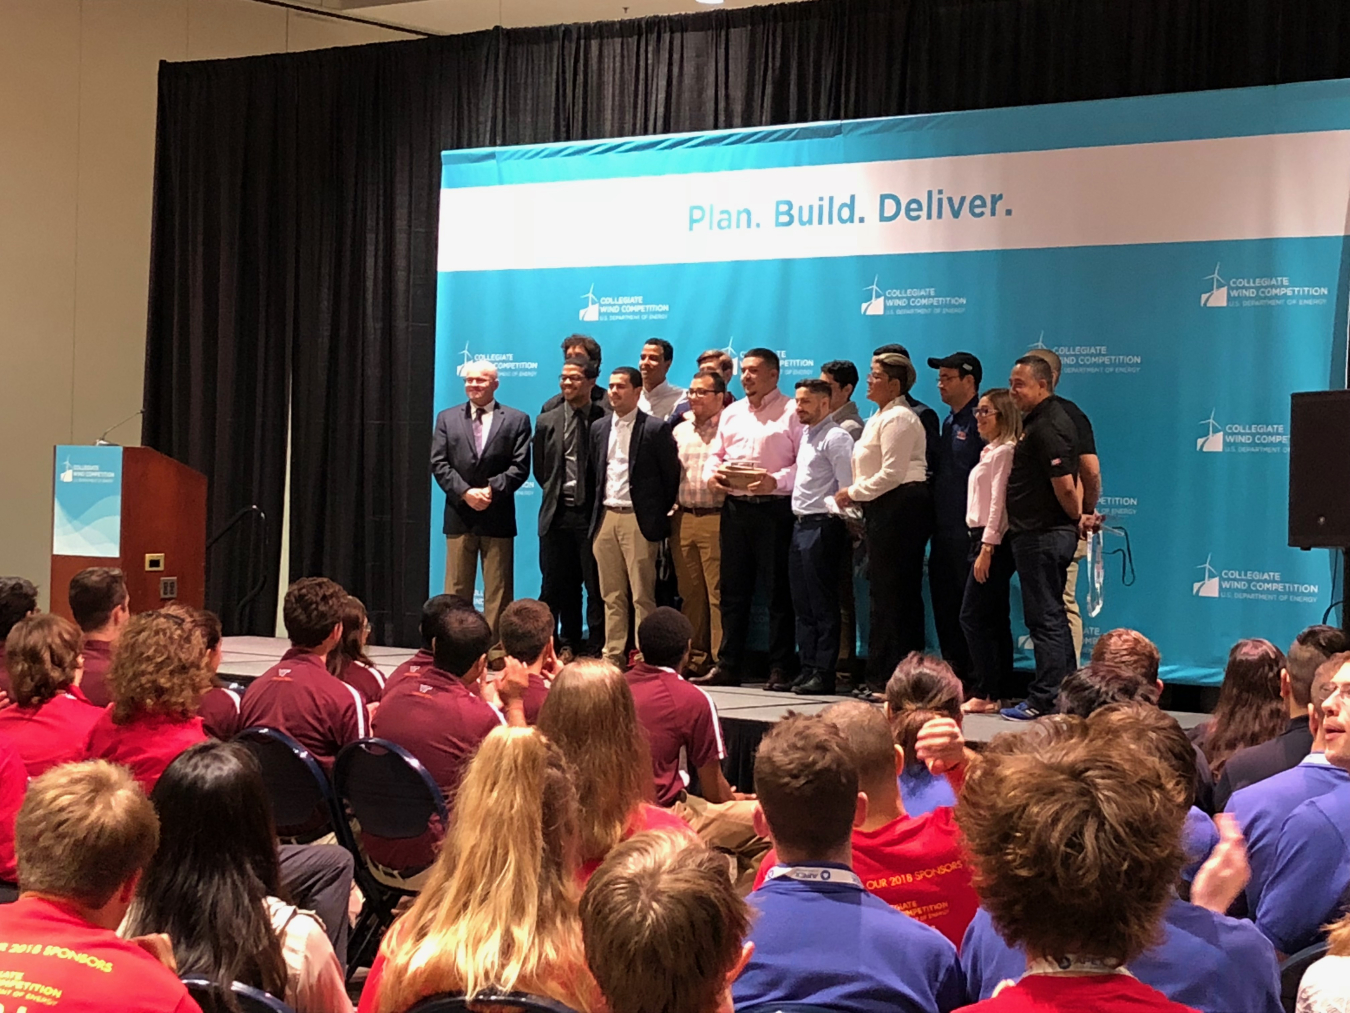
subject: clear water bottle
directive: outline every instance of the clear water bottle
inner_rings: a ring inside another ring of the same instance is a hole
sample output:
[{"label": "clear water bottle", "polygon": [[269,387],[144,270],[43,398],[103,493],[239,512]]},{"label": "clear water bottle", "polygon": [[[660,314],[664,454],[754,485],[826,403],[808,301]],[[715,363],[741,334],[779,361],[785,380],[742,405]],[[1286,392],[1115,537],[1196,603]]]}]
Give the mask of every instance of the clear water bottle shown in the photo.
[{"label": "clear water bottle", "polygon": [[1087,613],[1089,617],[1097,617],[1103,606],[1103,591],[1105,568],[1103,539],[1104,531],[1098,530],[1090,533],[1087,537],[1085,568],[1087,572],[1087,590],[1086,595]]}]

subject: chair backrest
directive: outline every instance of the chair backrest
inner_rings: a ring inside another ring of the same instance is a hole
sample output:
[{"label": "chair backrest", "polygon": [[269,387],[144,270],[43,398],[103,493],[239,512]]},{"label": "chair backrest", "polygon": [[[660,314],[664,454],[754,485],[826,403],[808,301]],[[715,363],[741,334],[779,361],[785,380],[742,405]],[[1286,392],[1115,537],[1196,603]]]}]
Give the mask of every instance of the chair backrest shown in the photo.
[{"label": "chair backrest", "polygon": [[1304,974],[1312,963],[1326,955],[1328,948],[1328,941],[1322,940],[1307,947],[1287,957],[1280,965],[1281,1001],[1287,1013],[1295,1013],[1298,990]]},{"label": "chair backrest", "polygon": [[334,785],[339,798],[358,822],[363,833],[394,840],[414,839],[426,833],[433,818],[439,818],[443,827],[449,819],[442,791],[424,765],[405,749],[388,740],[368,737],[349,744],[339,754],[334,765]]},{"label": "chair backrest", "polygon": [[256,726],[241,731],[234,739],[250,750],[259,762],[272,806],[278,837],[285,839],[312,838],[335,826],[336,811],[332,789],[322,769],[310,753],[291,737],[276,729]]},{"label": "chair backrest", "polygon": [[[472,1001],[474,1012],[483,1008],[498,1009],[522,1009],[531,1013],[576,1013],[571,1008],[551,998],[519,992],[503,993],[488,992],[476,994]],[[463,993],[441,993],[422,999],[404,1013],[471,1013],[467,999]]]},{"label": "chair backrest", "polygon": [[760,1004],[739,1009],[735,1013],[836,1013],[836,1011],[829,1007],[803,1003],[774,1003],[770,1004]]},{"label": "chair backrest", "polygon": [[[234,1008],[244,1013],[295,1013],[293,1008],[269,993],[235,981],[231,986],[230,992],[234,1001]],[[232,1013],[231,1007],[222,988],[210,980],[189,977],[182,979],[189,993],[204,1013]]]}]

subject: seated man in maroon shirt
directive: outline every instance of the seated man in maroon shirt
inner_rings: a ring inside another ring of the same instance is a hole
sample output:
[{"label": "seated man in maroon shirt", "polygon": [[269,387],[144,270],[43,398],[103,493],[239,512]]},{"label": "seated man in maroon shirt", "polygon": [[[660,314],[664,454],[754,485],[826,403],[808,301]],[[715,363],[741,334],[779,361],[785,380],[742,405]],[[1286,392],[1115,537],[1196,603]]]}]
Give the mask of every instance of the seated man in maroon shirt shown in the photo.
[{"label": "seated man in maroon shirt", "polygon": [[555,621],[549,606],[535,599],[517,599],[504,609],[499,620],[499,635],[501,646],[507,657],[514,659],[525,666],[528,682],[523,701],[526,720],[531,725],[535,725],[553,676],[562,668],[554,648]]},{"label": "seated man in maroon shirt", "polygon": [[419,650],[410,658],[395,668],[389,675],[386,681],[386,690],[394,685],[402,676],[411,672],[415,673],[433,664],[431,628],[435,623],[437,615],[443,610],[455,608],[473,609],[472,603],[461,596],[450,594],[438,594],[428,599],[423,605],[419,628],[421,643]]},{"label": "seated man in maroon shirt", "polygon": [[15,625],[27,616],[37,611],[37,588],[24,577],[0,577],[0,692],[9,693],[9,679],[5,661],[5,641]]},{"label": "seated man in maroon shirt", "polygon": [[108,567],[91,567],[78,572],[70,580],[68,599],[73,619],[84,634],[83,648],[84,668],[80,688],[86,699],[97,706],[106,707],[113,700],[105,677],[110,667],[113,645],[130,616],[129,597],[124,576],[120,569]]},{"label": "seated man in maroon shirt", "polygon": [[240,727],[264,726],[282,731],[304,746],[326,771],[330,771],[337,754],[345,745],[368,734],[366,707],[357,690],[330,675],[325,659],[342,635],[342,607],[347,595],[341,586],[327,578],[309,577],[297,581],[288,588],[283,607],[283,618],[292,646],[275,665],[247,688],[240,706]]},{"label": "seated man in maroon shirt", "polygon": [[179,978],[166,964],[172,960],[171,942],[163,935],[125,941],[115,933],[133,900],[141,873],[158,846],[159,824],[153,807],[125,769],[101,760],[58,766],[33,781],[16,820],[18,875],[21,894],[16,903],[0,906],[0,939],[9,942],[0,952],[0,978],[17,998],[16,1009],[33,1009],[54,1005],[64,1013],[95,1013],[112,1009],[150,1013],[201,1013]]}]

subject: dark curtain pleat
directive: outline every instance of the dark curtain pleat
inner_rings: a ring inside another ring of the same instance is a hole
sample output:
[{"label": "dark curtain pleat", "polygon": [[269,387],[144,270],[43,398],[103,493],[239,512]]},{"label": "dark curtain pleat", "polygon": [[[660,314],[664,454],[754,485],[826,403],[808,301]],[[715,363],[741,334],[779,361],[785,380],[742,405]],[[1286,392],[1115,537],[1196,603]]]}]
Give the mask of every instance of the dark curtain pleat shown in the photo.
[{"label": "dark curtain pleat", "polygon": [[231,613],[260,571],[277,567],[289,395],[292,399],[291,577],[322,572],[365,600],[379,643],[414,643],[433,526],[428,517],[439,151],[451,148],[575,140],[1094,99],[1350,76],[1350,3],[1334,0],[814,0],[799,3],[628,21],[509,30],[311,53],[161,66],[145,400],[145,442],[203,470],[211,481],[211,530],[252,501],[268,511],[268,558],[256,533],[225,539],[209,557],[208,599],[235,632],[270,633],[275,604],[272,586],[236,622]]}]

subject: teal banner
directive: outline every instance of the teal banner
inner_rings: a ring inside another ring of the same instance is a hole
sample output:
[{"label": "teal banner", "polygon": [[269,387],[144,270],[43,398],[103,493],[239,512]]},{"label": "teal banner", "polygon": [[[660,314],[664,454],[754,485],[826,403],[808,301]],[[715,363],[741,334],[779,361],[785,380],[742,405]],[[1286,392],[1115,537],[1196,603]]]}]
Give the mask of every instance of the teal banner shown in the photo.
[{"label": "teal banner", "polygon": [[122,448],[114,446],[56,446],[55,452],[53,555],[120,557],[121,498],[122,494]]}]

